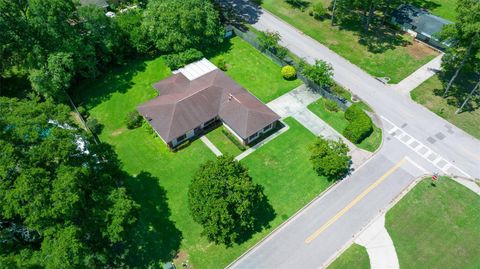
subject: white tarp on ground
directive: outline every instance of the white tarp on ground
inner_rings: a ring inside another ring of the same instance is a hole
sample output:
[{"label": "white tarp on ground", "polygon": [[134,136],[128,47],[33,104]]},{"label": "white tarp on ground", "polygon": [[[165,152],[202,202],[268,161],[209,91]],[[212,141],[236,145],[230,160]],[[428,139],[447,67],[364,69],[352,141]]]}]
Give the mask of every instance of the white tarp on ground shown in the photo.
[{"label": "white tarp on ground", "polygon": [[203,59],[193,63],[189,64],[184,67],[179,69],[172,72],[174,74],[181,73],[187,78],[190,80],[193,80],[206,74],[218,68],[215,65],[205,58],[203,58]]}]

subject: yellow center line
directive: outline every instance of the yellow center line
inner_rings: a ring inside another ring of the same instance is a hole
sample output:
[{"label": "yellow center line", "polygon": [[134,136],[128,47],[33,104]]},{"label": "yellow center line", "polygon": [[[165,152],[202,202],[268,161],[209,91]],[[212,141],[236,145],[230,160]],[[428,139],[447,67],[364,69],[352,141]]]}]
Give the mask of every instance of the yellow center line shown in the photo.
[{"label": "yellow center line", "polygon": [[353,200],[345,207],[341,210],[334,216],[306,239],[305,242],[307,244],[311,243],[314,240],[324,231],[330,226],[334,223],[349,210],[356,204],[360,201],[369,193],[385,180],[385,179],[395,171],[405,162],[405,157],[395,165],[391,168],[371,185]]}]

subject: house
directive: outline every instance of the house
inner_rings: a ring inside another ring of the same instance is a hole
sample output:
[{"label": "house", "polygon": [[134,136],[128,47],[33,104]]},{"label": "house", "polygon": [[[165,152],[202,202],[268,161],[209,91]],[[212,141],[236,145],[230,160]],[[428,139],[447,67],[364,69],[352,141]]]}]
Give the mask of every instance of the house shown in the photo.
[{"label": "house", "polygon": [[159,96],[141,105],[137,109],[161,138],[170,148],[174,148],[183,142],[203,133],[207,129],[213,125],[220,122],[243,144],[248,144],[257,139],[263,134],[274,128],[280,118],[277,114],[242,87],[236,83],[223,72],[207,60],[203,60],[193,63],[177,71],[171,76],[153,85],[158,92]]},{"label": "house", "polygon": [[450,46],[450,42],[448,41],[440,42],[436,36],[442,29],[445,25],[452,24],[452,22],[431,14],[426,10],[407,4],[403,4],[393,12],[391,22],[411,34],[417,39],[428,44],[440,49],[443,49]]},{"label": "house", "polygon": [[83,5],[95,5],[100,7],[106,9],[110,6],[109,5],[106,0],[80,0],[80,4]]}]

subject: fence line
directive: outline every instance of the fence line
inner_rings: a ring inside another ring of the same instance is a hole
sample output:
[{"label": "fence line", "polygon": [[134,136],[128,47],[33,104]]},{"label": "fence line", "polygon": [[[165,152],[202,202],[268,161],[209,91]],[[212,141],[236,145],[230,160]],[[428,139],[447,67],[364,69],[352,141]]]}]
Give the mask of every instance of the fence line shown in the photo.
[{"label": "fence line", "polygon": [[327,87],[323,87],[319,85],[308,79],[301,74],[301,68],[298,63],[289,57],[288,56],[282,59],[277,56],[272,52],[268,50],[263,50],[259,42],[256,34],[249,30],[243,31],[235,27],[230,25],[229,28],[231,28],[235,34],[250,44],[254,47],[259,51],[268,57],[276,63],[281,66],[290,65],[295,66],[298,71],[297,74],[297,78],[301,80],[305,85],[314,91],[319,93],[325,98],[333,101],[337,103],[342,110],[346,110],[350,105],[351,107],[351,102],[342,97],[335,94]]}]

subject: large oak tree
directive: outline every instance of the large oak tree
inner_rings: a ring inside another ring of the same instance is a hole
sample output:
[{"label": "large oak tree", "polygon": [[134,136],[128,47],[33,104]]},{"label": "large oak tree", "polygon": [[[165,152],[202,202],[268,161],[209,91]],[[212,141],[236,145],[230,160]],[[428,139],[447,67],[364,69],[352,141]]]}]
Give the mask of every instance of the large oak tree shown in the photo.
[{"label": "large oak tree", "polygon": [[10,267],[24,268],[29,267],[62,268],[89,267],[89,268],[116,267],[121,263],[125,251],[124,240],[131,225],[136,221],[135,214],[138,206],[129,196],[122,184],[125,176],[119,168],[119,163],[114,153],[108,145],[90,143],[86,135],[71,122],[68,107],[38,100],[22,100],[0,97],[0,264]]}]

